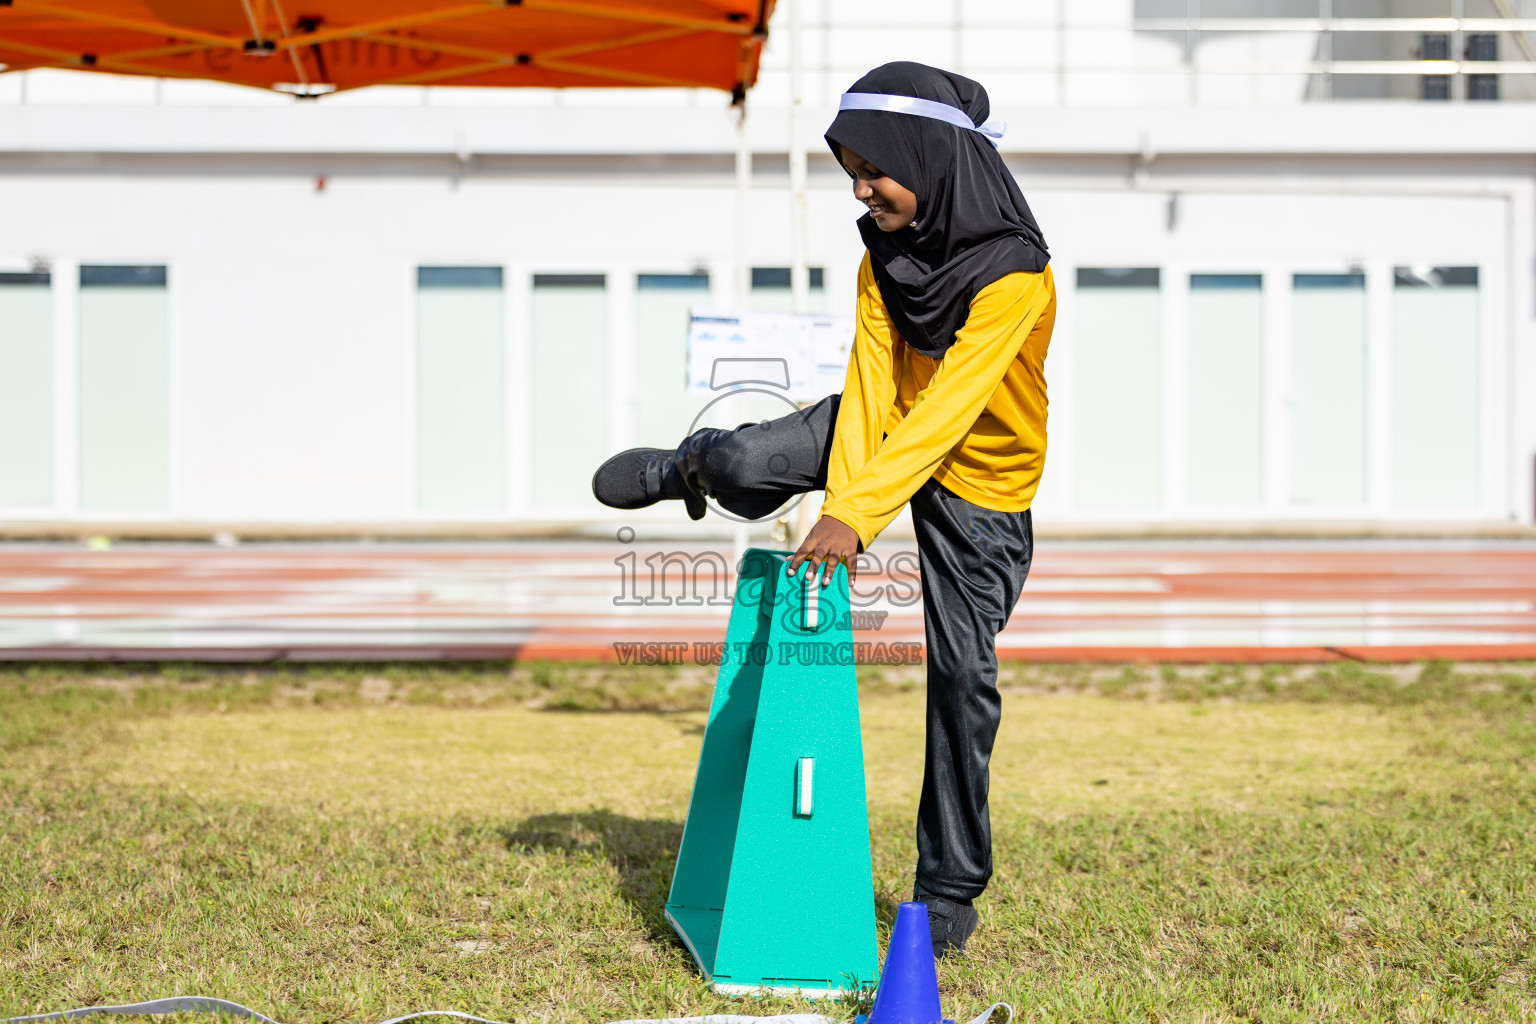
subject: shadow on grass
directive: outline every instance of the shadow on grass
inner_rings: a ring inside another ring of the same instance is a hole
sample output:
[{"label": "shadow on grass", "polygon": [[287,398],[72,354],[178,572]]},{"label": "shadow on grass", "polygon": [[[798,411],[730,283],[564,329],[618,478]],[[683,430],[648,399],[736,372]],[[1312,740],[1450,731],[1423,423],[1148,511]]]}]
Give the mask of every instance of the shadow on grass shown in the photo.
[{"label": "shadow on grass", "polygon": [[678,941],[664,917],[663,908],[668,895],[684,825],[679,821],[635,818],[602,809],[573,814],[544,814],[531,817],[500,832],[509,849],[552,851],[601,855],[609,861],[620,876],[620,892],[642,921],[648,937],[654,941]]}]

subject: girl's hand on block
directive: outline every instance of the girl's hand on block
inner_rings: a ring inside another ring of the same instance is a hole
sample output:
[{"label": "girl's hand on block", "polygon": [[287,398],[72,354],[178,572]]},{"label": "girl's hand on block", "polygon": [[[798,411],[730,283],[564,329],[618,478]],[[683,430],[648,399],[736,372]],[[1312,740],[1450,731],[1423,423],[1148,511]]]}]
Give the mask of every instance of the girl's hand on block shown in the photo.
[{"label": "girl's hand on block", "polygon": [[802,562],[809,561],[813,578],[818,571],[822,572],[821,586],[828,585],[838,564],[845,564],[851,584],[856,575],[856,559],[860,549],[860,538],[853,528],[830,516],[821,516],[789,562],[788,575],[793,577]]}]

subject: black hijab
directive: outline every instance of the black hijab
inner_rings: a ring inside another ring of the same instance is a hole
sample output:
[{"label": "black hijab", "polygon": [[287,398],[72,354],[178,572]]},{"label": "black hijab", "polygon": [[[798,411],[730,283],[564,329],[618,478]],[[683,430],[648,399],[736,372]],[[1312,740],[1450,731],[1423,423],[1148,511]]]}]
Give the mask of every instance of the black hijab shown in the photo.
[{"label": "black hijab", "polygon": [[[882,232],[867,213],[856,222],[870,254],[875,278],[895,326],[910,346],[933,359],[941,358],[968,317],[970,304],[981,289],[1011,272],[1042,272],[1049,259],[1044,238],[1017,184],[994,145],[986,135],[932,118],[884,110],[840,110],[825,136],[838,160],[844,146],[917,195],[917,215],[911,225],[893,233]],[[914,97],[958,107],[979,126],[989,118],[990,106],[985,89],[972,79],[912,62],[893,62],[876,69],[857,81],[848,91]]]}]

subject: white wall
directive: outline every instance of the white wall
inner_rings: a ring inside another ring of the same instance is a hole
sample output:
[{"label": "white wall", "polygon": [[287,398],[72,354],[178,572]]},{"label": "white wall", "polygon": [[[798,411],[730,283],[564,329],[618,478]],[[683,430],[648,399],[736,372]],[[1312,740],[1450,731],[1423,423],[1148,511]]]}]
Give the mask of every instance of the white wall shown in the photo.
[{"label": "white wall", "polygon": [[[321,190],[299,161],[289,174],[199,173],[199,158],[186,157],[187,173],[10,175],[6,180],[8,219],[0,270],[40,258],[54,261],[56,306],[70,307],[77,263],[168,264],[172,313],[170,506],[148,518],[190,522],[409,522],[444,518],[417,512],[414,473],[414,272],[419,264],[499,265],[507,268],[508,461],[506,519],[604,516],[596,505],[542,511],[528,504],[528,281],[535,272],[604,272],[619,365],[645,355],[630,352],[634,274],[709,268],[715,301],[729,302],[733,200],[728,168],[680,164],[665,173],[568,175],[330,175]],[[1533,383],[1530,279],[1514,268],[1529,265],[1531,178],[1416,173],[1399,159],[1341,172],[1325,158],[1292,162],[1281,177],[1255,163],[1213,171],[1202,159],[1155,158],[1137,180],[1105,159],[1062,170],[1035,154],[1016,165],[1052,247],[1062,307],[1050,361],[1052,449],[1038,507],[1058,520],[1117,518],[1074,501],[1075,267],[1150,266],[1163,270],[1163,379],[1156,384],[1165,413],[1160,504],[1119,518],[1211,518],[1185,501],[1182,353],[1185,274],[1228,270],[1266,274],[1269,345],[1282,345],[1289,275],[1362,265],[1372,281],[1371,491],[1361,507],[1315,510],[1292,505],[1284,472],[1273,468],[1264,508],[1233,511],[1232,517],[1423,519],[1390,502],[1389,365],[1391,268],[1410,264],[1478,266],[1481,270],[1483,439],[1479,507],[1446,512],[1449,519],[1530,517]],[[848,309],[860,247],[852,224],[857,208],[832,170],[816,173],[810,204],[811,264],[827,267],[830,309]],[[781,183],[768,175],[752,196],[752,263],[779,267],[788,264],[787,203]],[[656,440],[634,437],[631,377],[620,374],[601,396],[571,381],[572,414],[588,401],[610,402],[612,447]],[[75,328],[67,310],[54,326],[60,361],[56,395],[67,432],[76,387],[67,360]],[[1283,466],[1287,395],[1279,383],[1269,393],[1269,456]],[[7,518],[66,519],[82,515],[68,485],[52,507],[0,510]],[[77,469],[67,436],[56,447],[56,479],[71,480]]]}]

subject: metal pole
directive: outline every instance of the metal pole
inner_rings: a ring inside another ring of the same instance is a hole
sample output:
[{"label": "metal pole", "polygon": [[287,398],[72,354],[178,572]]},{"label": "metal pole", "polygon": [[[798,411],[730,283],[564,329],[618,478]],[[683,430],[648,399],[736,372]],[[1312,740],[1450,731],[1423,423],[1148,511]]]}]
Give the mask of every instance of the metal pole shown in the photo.
[{"label": "metal pole", "polygon": [[1056,102],[1058,106],[1065,106],[1067,102],[1067,59],[1066,55],[1067,19],[1066,0],[1058,0],[1056,16],[1055,51]]},{"label": "metal pole", "polygon": [[[790,137],[788,147],[792,214],[791,218],[792,234],[791,292],[793,313],[803,314],[809,311],[809,279],[806,212],[807,164],[803,118],[803,48],[801,14],[803,0],[789,0],[790,111],[789,124]],[[791,547],[798,547],[815,522],[812,496],[808,495],[798,505]]]},{"label": "metal pole", "polygon": [[801,23],[800,15],[802,0],[789,0],[790,109],[789,126],[789,166],[791,193],[793,243],[791,270],[792,310],[797,313],[808,313],[809,293],[806,216],[807,164],[803,125],[803,85]]},{"label": "metal pole", "polygon": [[1454,100],[1458,98],[1465,99],[1467,94],[1467,78],[1459,71],[1460,54],[1464,53],[1464,37],[1460,24],[1465,15],[1465,0],[1451,0],[1451,15],[1456,24],[1448,40],[1450,59],[1458,62],[1458,69],[1448,83],[1450,94],[1449,98]]},{"label": "metal pole", "polygon": [[1199,84],[1196,69],[1198,38],[1198,25],[1201,15],[1200,0],[1188,0],[1186,7],[1186,20],[1185,59],[1188,77],[1189,102],[1191,106],[1199,104]]},{"label": "metal pole", "polygon": [[1333,15],[1332,0],[1319,0],[1319,14],[1324,23],[1319,42],[1319,56],[1323,71],[1320,80],[1320,89],[1323,99],[1332,99],[1333,83],[1331,68],[1333,57],[1333,35],[1331,27]]},{"label": "metal pole", "polygon": [[954,0],[951,29],[952,39],[952,69],[958,73],[963,72],[964,64],[964,48],[963,44],[964,32],[964,0]]},{"label": "metal pole", "polygon": [[749,300],[750,286],[749,207],[752,170],[752,153],[745,124],[747,113],[746,103],[744,98],[737,107],[735,169],[735,218],[734,301],[737,308],[746,309]]},{"label": "metal pole", "polygon": [[[733,272],[733,286],[734,302],[737,309],[744,310],[748,307],[750,296],[750,264],[749,209],[752,167],[752,153],[745,124],[747,113],[746,97],[742,95],[737,106],[735,168],[735,248]],[[738,523],[733,528],[734,560],[739,573],[742,559],[749,544],[748,526]]]}]

